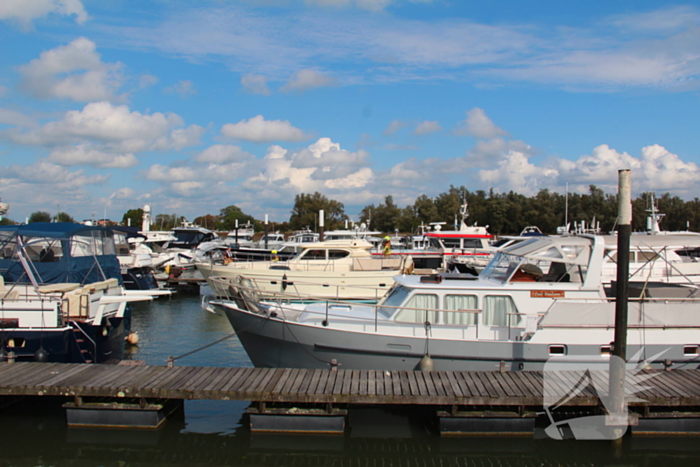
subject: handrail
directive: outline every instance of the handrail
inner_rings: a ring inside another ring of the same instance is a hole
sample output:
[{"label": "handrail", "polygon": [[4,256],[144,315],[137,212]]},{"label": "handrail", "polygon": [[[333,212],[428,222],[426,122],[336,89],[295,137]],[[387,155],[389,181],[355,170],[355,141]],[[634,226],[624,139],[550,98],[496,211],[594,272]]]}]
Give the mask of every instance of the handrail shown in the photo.
[{"label": "handrail", "polygon": [[[77,321],[73,320],[69,321],[74,324],[81,333],[84,336],[92,343],[93,347],[93,355],[94,361],[96,361],[97,355],[97,346],[95,341],[85,332]],[[74,335],[74,340],[76,339],[77,339]],[[76,340],[76,344],[77,344],[77,340]]]}]

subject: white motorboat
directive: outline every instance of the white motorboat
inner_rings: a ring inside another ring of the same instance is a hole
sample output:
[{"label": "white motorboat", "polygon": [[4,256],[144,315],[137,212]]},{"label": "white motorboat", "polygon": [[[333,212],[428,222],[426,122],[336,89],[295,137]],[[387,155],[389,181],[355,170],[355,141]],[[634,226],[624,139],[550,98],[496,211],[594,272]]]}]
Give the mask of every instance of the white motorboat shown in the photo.
[{"label": "white motorboat", "polygon": [[125,340],[130,334],[131,313],[128,302],[152,300],[151,294],[139,291],[127,291],[119,284],[120,268],[116,255],[112,231],[106,228],[70,223],[33,223],[25,225],[0,226],[0,360],[4,360],[11,352],[16,360],[30,360],[73,363],[100,363],[122,359]]},{"label": "white motorboat", "polygon": [[[480,275],[444,274],[425,276],[396,276],[394,288],[376,305],[361,304],[326,300],[309,304],[295,302],[290,294],[260,294],[253,281],[209,278],[211,284],[219,282],[229,297],[208,302],[209,308],[227,317],[254,364],[263,367],[326,368],[333,363],[347,369],[415,370],[428,358],[436,370],[542,370],[548,359],[568,356],[585,357],[597,361],[609,360],[614,329],[613,318],[615,305],[601,279],[606,246],[603,237],[566,236],[533,238],[498,253]],[[628,354],[637,354],[654,367],[696,368],[700,362],[700,316],[694,288],[670,284],[660,287],[636,284],[644,291],[642,300],[632,299],[629,306]]]},{"label": "white motorboat", "polygon": [[[412,266],[410,257],[396,258],[373,258],[370,252],[371,244],[364,240],[338,240],[305,244],[297,255],[285,261],[280,261],[273,257],[269,261],[232,262],[222,265],[204,261],[196,263],[197,268],[206,280],[213,276],[234,279],[243,276],[255,280],[263,293],[272,293],[287,289],[291,292],[303,295],[309,294],[329,298],[378,299],[382,297],[393,283],[393,276],[410,270]],[[225,296],[227,286],[217,282],[209,282],[215,294]]]}]

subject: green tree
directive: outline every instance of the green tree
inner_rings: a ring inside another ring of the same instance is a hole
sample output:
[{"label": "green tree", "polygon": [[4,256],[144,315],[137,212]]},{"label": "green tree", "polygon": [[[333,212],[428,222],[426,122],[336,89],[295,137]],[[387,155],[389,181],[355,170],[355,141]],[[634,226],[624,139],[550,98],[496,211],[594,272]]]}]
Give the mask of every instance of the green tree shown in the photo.
[{"label": "green tree", "polygon": [[131,209],[126,212],[123,216],[121,223],[123,226],[142,227],[143,216],[143,212],[144,212],[142,208],[137,208],[135,209]]},{"label": "green tree", "polygon": [[155,216],[154,227],[158,230],[166,231],[171,229],[177,226],[180,226],[185,219],[183,216],[178,216],[175,214],[159,214]]},{"label": "green tree", "polygon": [[207,229],[217,229],[219,225],[220,221],[220,217],[215,215],[207,214],[206,215],[197,217],[194,220],[194,224],[201,226]]},{"label": "green tree", "polygon": [[56,222],[64,222],[75,223],[75,221],[72,216],[64,212],[59,212],[56,216]]},{"label": "green tree", "polygon": [[327,198],[318,191],[313,194],[306,194],[302,193],[295,196],[295,201],[289,221],[290,227],[294,230],[298,230],[309,227],[317,231],[318,225],[318,218],[320,209],[324,211],[324,230],[332,230],[340,228],[348,218],[344,211],[344,207],[343,203],[333,200]]},{"label": "green tree", "polygon": [[31,214],[28,220],[28,223],[43,222],[51,222],[52,218],[51,214],[47,212],[43,211],[36,211]]},{"label": "green tree", "polygon": [[9,218],[5,217],[1,219],[0,220],[0,225],[15,225],[16,223],[16,222]]},{"label": "green tree", "polygon": [[255,223],[254,217],[243,213],[241,209],[235,205],[231,205],[220,210],[219,221],[216,225],[218,230],[225,230],[230,231],[235,229],[236,221],[238,219],[238,225],[240,226],[249,222],[252,224]]},{"label": "green tree", "polygon": [[385,197],[384,203],[377,206],[374,210],[372,221],[372,229],[387,233],[394,232],[395,229],[400,228],[398,224],[400,219],[401,211],[399,207],[395,203],[392,196],[389,195]]}]

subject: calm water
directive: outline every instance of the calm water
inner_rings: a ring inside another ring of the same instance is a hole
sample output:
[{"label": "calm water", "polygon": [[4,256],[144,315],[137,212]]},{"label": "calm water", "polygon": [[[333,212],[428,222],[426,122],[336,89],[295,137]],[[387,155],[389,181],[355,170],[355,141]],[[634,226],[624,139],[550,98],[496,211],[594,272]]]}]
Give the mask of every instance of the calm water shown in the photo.
[{"label": "calm water", "polygon": [[[645,466],[698,465],[700,461],[700,440],[693,438],[642,438],[626,439],[621,452],[614,453],[609,443],[521,438],[440,438],[429,424],[424,423],[418,411],[359,409],[350,413],[346,434],[342,436],[251,435],[243,414],[249,404],[235,401],[186,401],[184,418],[170,420],[158,431],[67,429],[63,411],[52,399],[32,399],[32,403],[25,403],[0,412],[0,466],[164,466],[185,465],[382,467],[520,466],[587,466],[596,465]],[[168,356],[179,356],[231,334],[231,327],[224,318],[201,310],[199,297],[181,296],[134,306],[133,329],[140,334],[140,345],[132,350],[131,358],[151,364],[164,365]],[[252,366],[235,336],[178,361],[180,365],[211,366]]]}]

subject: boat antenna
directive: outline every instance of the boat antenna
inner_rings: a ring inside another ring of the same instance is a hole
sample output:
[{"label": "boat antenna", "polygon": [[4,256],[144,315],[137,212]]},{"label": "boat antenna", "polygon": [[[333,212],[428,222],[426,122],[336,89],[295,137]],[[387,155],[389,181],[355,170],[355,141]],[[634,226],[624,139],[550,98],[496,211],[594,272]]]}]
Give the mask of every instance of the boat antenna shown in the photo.
[{"label": "boat antenna", "polygon": [[566,183],[565,194],[565,221],[564,225],[567,226],[568,226],[568,182]]}]

